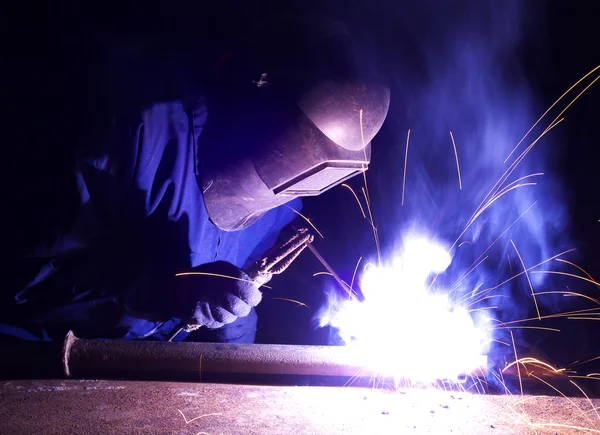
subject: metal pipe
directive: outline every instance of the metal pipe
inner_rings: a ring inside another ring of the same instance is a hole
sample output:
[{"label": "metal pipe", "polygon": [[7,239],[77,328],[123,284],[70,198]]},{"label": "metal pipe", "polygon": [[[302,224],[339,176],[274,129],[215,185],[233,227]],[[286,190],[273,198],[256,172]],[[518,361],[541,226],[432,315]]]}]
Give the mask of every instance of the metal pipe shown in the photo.
[{"label": "metal pipe", "polygon": [[190,343],[175,343],[151,341],[123,341],[79,339],[69,332],[63,347],[64,376],[82,378],[118,378],[175,381],[224,381],[274,383],[297,383],[299,379],[314,383],[336,384],[357,376],[370,378],[374,374],[363,369],[347,347],[250,344]]},{"label": "metal pipe", "polygon": [[21,343],[2,346],[2,356],[0,360],[0,378],[56,378],[119,379],[167,381],[192,381],[306,385],[366,385],[377,379],[377,385],[394,385],[393,379],[381,377],[372,371],[364,368],[361,357],[350,348],[342,346],[313,346],[254,344],[233,344],[213,343],[103,340],[79,339],[71,331],[63,343]]}]

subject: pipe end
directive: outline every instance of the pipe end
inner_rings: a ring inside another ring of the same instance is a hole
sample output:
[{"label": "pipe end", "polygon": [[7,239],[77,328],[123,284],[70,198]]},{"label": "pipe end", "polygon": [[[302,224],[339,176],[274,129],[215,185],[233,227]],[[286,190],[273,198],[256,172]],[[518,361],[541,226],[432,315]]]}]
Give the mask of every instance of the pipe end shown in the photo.
[{"label": "pipe end", "polygon": [[74,334],[73,331],[69,331],[66,336],[63,347],[63,357],[62,355],[63,370],[65,377],[71,377],[71,374],[69,364],[71,349],[77,338]]}]

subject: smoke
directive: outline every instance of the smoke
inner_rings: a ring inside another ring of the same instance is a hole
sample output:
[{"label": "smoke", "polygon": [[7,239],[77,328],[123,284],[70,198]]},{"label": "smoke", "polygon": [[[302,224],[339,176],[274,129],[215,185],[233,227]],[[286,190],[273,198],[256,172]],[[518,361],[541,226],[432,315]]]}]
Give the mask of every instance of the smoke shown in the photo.
[{"label": "smoke", "polygon": [[[434,292],[453,292],[455,299],[462,299],[495,320],[499,324],[555,312],[566,298],[554,295],[532,296],[532,292],[556,290],[556,280],[549,281],[544,271],[557,268],[556,262],[543,262],[570,247],[566,233],[568,218],[563,204],[560,183],[552,169],[558,155],[550,131],[521,159],[521,155],[545,129],[552,118],[542,122],[511,155],[513,149],[544,110],[538,103],[521,68],[523,47],[537,23],[531,20],[524,2],[516,1],[495,2],[474,0],[458,4],[427,1],[405,6],[401,23],[420,55],[418,80],[406,80],[401,69],[393,73],[392,107],[387,121],[395,149],[384,158],[395,163],[395,171],[369,174],[380,192],[387,192],[376,214],[385,218],[382,231],[395,240],[383,255],[384,259],[393,257],[415,232],[430,235],[452,247],[453,261],[449,268],[438,276],[432,288]],[[490,350],[492,366],[513,352],[512,347],[493,346]],[[505,327],[494,330],[494,339],[508,343],[513,339]],[[403,179],[406,137],[409,127],[411,131],[408,153],[405,185]],[[450,131],[455,139],[460,171],[461,187]],[[536,265],[540,266],[509,281],[510,277]],[[522,337],[516,329],[513,334],[519,346]],[[483,211],[473,220],[474,213],[483,206]],[[373,149],[377,154],[377,137]],[[469,268],[482,261],[476,269]]]},{"label": "smoke", "polygon": [[[495,247],[499,258],[514,257],[515,251],[508,239],[512,237],[527,266],[532,266],[559,252],[564,246],[563,234],[567,223],[559,186],[549,169],[553,155],[552,133],[540,140],[501,186],[495,184],[542,130],[535,130],[505,162],[508,156],[542,111],[535,99],[519,66],[519,47],[525,35],[526,17],[522,2],[504,2],[469,2],[468,15],[448,20],[434,46],[423,45],[429,80],[411,108],[416,117],[408,159],[405,209],[399,212],[412,218],[402,220],[435,223],[436,232],[453,239],[461,233],[474,212],[491,191],[499,192],[514,181],[533,174],[544,174],[524,178],[512,186],[535,183],[509,191],[483,212],[462,238],[474,252],[487,247],[514,221],[532,205],[536,203]],[[456,141],[463,189],[459,189],[457,169],[450,134],[451,130]],[[543,285],[543,274],[531,275],[532,284]],[[487,265],[485,276],[494,276]]]},{"label": "smoke", "polygon": [[[459,291],[468,292],[477,289],[493,288],[515,274],[542,262],[563,250],[567,244],[565,233],[567,219],[561,196],[560,186],[551,170],[554,151],[551,133],[541,139],[511,172],[511,166],[543,130],[537,128],[511,156],[513,149],[542,112],[520,67],[520,47],[527,38],[526,26],[530,24],[522,1],[503,2],[468,2],[469,6],[458,13],[449,11],[433,44],[423,43],[421,50],[425,53],[428,80],[411,108],[416,121],[409,147],[404,208],[400,211],[399,240],[408,227],[417,224],[452,243],[463,231],[477,209],[493,197],[490,192],[505,193],[485,209],[464,233],[455,246],[453,266],[439,284],[454,282],[491,245],[500,238],[484,255],[488,258],[461,283]],[[477,304],[492,307],[493,317],[504,322],[536,316],[538,308],[542,313],[556,310],[558,297],[554,296],[537,297],[537,310],[530,290],[542,291],[548,275],[540,273],[554,265],[546,262],[529,275],[530,285],[524,274],[487,295],[501,295]],[[458,172],[449,131],[455,137],[463,189],[459,189]],[[502,177],[508,169],[510,176]]]}]

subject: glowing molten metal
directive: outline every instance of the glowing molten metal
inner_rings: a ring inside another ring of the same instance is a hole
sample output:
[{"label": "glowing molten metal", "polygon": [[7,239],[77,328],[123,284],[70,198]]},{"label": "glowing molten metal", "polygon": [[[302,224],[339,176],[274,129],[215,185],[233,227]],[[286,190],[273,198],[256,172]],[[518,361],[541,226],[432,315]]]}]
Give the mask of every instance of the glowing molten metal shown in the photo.
[{"label": "glowing molten metal", "polygon": [[339,330],[339,334],[346,345],[354,349],[366,368],[385,376],[392,376],[397,382],[401,379],[427,383],[440,379],[456,381],[463,375],[468,374],[485,365],[485,349],[489,342],[484,318],[480,318],[476,323],[465,308],[453,304],[449,296],[429,288],[432,277],[445,271],[452,261],[450,254],[442,245],[424,237],[412,236],[405,240],[401,250],[389,266],[367,266],[361,278],[360,287],[365,300],[350,299],[341,302],[321,319],[321,324],[329,324]]}]

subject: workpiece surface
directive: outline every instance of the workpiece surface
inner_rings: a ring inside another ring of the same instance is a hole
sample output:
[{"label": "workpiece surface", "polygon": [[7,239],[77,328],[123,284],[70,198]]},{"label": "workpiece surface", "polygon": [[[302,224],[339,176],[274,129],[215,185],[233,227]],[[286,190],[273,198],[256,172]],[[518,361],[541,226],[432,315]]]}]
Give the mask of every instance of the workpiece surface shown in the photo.
[{"label": "workpiece surface", "polygon": [[540,396],[500,396],[447,392],[441,390],[415,389],[392,391],[380,389],[345,387],[283,387],[219,384],[78,380],[0,381],[0,433],[21,434],[210,434],[491,434],[581,434],[600,433],[600,399],[571,398]]}]

